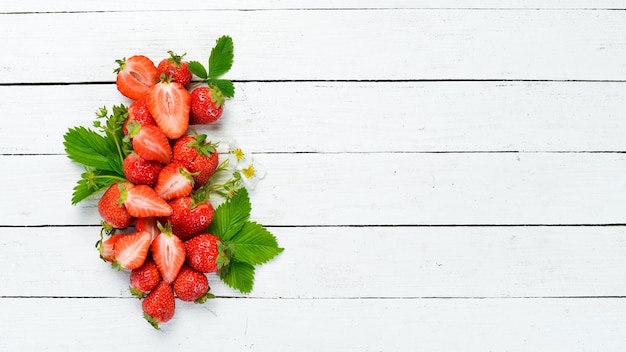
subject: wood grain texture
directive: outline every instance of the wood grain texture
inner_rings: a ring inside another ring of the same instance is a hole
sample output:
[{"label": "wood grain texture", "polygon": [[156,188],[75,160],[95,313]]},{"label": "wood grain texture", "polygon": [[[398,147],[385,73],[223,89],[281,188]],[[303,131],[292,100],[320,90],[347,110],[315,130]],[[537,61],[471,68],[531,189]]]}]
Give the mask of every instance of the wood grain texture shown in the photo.
[{"label": "wood grain texture", "polygon": [[[255,152],[426,152],[461,151],[626,151],[626,140],[620,136],[626,128],[622,103],[626,98],[626,83],[608,82],[295,82],[250,82],[236,84],[236,97],[228,101],[223,118],[211,126],[192,126],[190,130],[206,133],[214,141],[235,141]],[[5,103],[3,112],[6,124],[0,128],[0,154],[63,154],[63,134],[72,126],[91,126],[97,107],[130,104],[111,83],[102,85],[0,86],[0,95]]]},{"label": "wood grain texture", "polygon": [[[267,11],[173,11],[167,13],[168,18],[179,20],[162,21],[164,14],[159,12],[111,12],[20,14],[0,14],[0,46],[13,54],[0,57],[0,83],[89,82],[110,81],[115,59],[141,53],[158,61],[170,50],[181,53],[187,52],[189,60],[206,60],[216,38],[226,33],[235,39],[236,63],[227,78],[238,80],[421,80],[441,79],[482,80],[625,80],[626,66],[620,58],[625,55],[626,15],[625,11],[576,10],[549,11],[527,10],[398,10],[306,11],[285,10]],[[35,70],[42,61],[49,67],[71,67],[71,75],[65,70]],[[373,23],[377,34],[371,36]],[[41,31],[31,31],[35,26]]]},{"label": "wood grain texture", "polygon": [[[626,332],[626,303],[620,299],[544,299],[490,300],[408,299],[404,300],[366,299],[296,300],[284,299],[219,299],[210,301],[201,307],[181,303],[174,318],[159,333],[148,326],[141,316],[140,303],[135,299],[1,299],[0,309],[9,315],[0,321],[0,347],[4,350],[68,350],[76,346],[93,351],[110,351],[110,344],[102,341],[105,336],[115,336],[115,341],[124,341],[124,346],[153,346],[157,351],[186,350],[209,346],[213,349],[225,349],[263,351],[413,351],[423,348],[433,351],[534,351],[543,350],[622,351],[626,346],[623,337]],[[49,323],[60,317],[71,326]]]},{"label": "wood grain texture", "polygon": [[[257,268],[253,293],[243,295],[225,285],[213,274],[209,275],[211,291],[219,297],[276,298],[288,299],[415,298],[452,297],[461,298],[587,297],[620,297],[626,289],[626,283],[623,279],[623,269],[626,264],[626,230],[622,227],[587,227],[303,227],[269,228],[286,250],[274,260]],[[90,227],[5,228],[0,228],[0,256],[4,265],[0,275],[0,297],[128,297],[129,275],[114,269],[100,259],[94,245],[99,238],[99,228]],[[24,258],[37,258],[37,265],[24,265]]]}]

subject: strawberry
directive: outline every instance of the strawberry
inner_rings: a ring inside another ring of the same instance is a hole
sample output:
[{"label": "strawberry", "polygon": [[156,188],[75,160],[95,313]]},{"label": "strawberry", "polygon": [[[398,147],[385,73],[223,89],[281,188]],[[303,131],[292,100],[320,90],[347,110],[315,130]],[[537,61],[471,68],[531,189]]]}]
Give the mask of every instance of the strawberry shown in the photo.
[{"label": "strawberry", "polygon": [[185,241],[205,231],[212,221],[214,214],[214,209],[211,203],[207,200],[196,199],[190,196],[173,199],[169,203],[172,208],[172,214],[166,219],[171,223],[172,231],[184,241]]},{"label": "strawberry", "polygon": [[152,217],[142,217],[136,219],[135,227],[137,231],[146,231],[151,233],[153,240],[160,232],[159,228],[158,230],[157,222],[156,218]]},{"label": "strawberry", "polygon": [[119,200],[121,193],[121,184],[117,183],[114,183],[107,189],[98,202],[98,210],[100,215],[106,224],[113,228],[117,228],[119,229],[128,227],[132,223],[133,219],[127,209]]},{"label": "strawberry", "polygon": [[139,185],[135,186],[130,183],[123,183],[123,189],[120,195],[120,200],[125,206],[128,211],[128,213],[135,217],[151,217],[168,216],[172,214],[172,209],[166,201],[159,197],[153,189],[146,185]]},{"label": "strawberry", "polygon": [[120,66],[113,71],[117,74],[116,81],[117,89],[125,96],[133,100],[137,100],[146,96],[150,87],[152,87],[157,82],[157,70],[153,62],[145,56],[141,55],[137,55],[115,61]]},{"label": "strawberry", "polygon": [[142,309],[144,313],[144,317],[155,329],[159,329],[159,323],[165,323],[172,319],[175,313],[175,297],[171,285],[163,281],[161,281],[144,299],[142,302]]},{"label": "strawberry", "polygon": [[157,67],[157,76],[160,77],[163,75],[167,78],[169,77],[172,81],[177,82],[184,86],[190,83],[192,78],[192,74],[188,67],[188,63],[182,60],[186,53],[180,56],[175,54],[171,51],[168,51],[171,57],[161,60]]},{"label": "strawberry", "polygon": [[163,165],[159,162],[146,160],[141,157],[137,153],[133,152],[126,156],[123,162],[123,168],[126,179],[136,185],[141,184],[145,184],[152,187],[156,185],[160,171],[163,169]]},{"label": "strawberry", "polygon": [[193,176],[195,190],[206,184],[217,168],[219,161],[219,156],[215,148],[218,146],[206,140],[207,136],[204,134],[193,134],[191,135],[185,135],[179,138],[175,143],[173,147],[173,160],[180,163],[192,173],[198,173]]},{"label": "strawberry", "polygon": [[204,124],[209,124],[214,122],[220,118],[223,112],[224,97],[220,90],[216,86],[212,85],[208,87],[205,86],[194,89],[191,93],[191,104],[190,123],[191,125]]},{"label": "strawberry", "polygon": [[162,80],[150,88],[147,97],[148,108],[154,119],[157,125],[163,132],[167,138],[174,139],[178,138],[186,132],[189,124],[190,98],[190,94],[184,86],[177,82],[173,82],[169,80]]},{"label": "strawberry", "polygon": [[114,252],[114,246],[117,241],[125,234],[116,234],[111,236],[105,240],[98,242],[98,248],[101,258],[105,261],[113,263],[115,261]]},{"label": "strawberry", "polygon": [[156,126],[147,125],[143,126],[135,122],[131,122],[128,126],[129,134],[128,136],[132,141],[134,151],[145,160],[156,161],[166,164],[170,163],[172,156],[172,149],[167,138],[160,129]]},{"label": "strawberry", "polygon": [[135,121],[141,125],[156,125],[154,119],[150,113],[148,108],[146,99],[142,98],[131,103],[128,109],[128,117],[124,124],[123,129],[124,134],[128,136],[128,125],[133,121]]},{"label": "strawberry", "polygon": [[171,227],[168,226],[164,227],[160,227],[161,231],[153,241],[151,247],[152,255],[161,275],[163,280],[167,283],[172,283],[176,278],[185,261],[185,245],[179,237],[172,233]]},{"label": "strawberry", "polygon": [[140,267],[132,270],[129,277],[131,294],[139,298],[143,298],[145,294],[153,290],[161,280],[160,274],[154,260],[149,256]]},{"label": "strawberry", "polygon": [[115,264],[123,268],[131,270],[138,268],[145,262],[152,239],[150,232],[138,232],[133,234],[125,234],[116,241],[113,247],[114,249]]},{"label": "strawberry", "polygon": [[166,200],[182,197],[189,195],[193,189],[193,180],[192,175],[185,167],[178,163],[174,162],[164,167],[159,174],[155,190],[160,197]]},{"label": "strawberry", "polygon": [[189,302],[204,303],[210,296],[208,292],[210,288],[206,275],[186,265],[184,265],[181,269],[179,274],[173,284],[173,288],[174,292],[179,299]]},{"label": "strawberry", "polygon": [[218,269],[218,258],[221,259],[224,254],[220,252],[220,248],[221,242],[217,236],[207,233],[203,233],[185,242],[185,247],[187,255],[187,262],[189,266],[203,273],[207,273],[216,272]]}]

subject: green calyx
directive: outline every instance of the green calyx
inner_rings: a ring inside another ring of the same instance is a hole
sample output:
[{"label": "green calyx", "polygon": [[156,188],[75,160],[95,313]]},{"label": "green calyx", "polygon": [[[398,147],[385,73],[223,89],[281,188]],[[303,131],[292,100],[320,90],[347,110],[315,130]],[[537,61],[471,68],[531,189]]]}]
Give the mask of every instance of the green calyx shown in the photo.
[{"label": "green calyx", "polygon": [[201,154],[210,157],[216,150],[218,143],[213,143],[207,140],[207,134],[200,134],[194,133],[192,136],[194,140],[188,143],[187,146],[195,148],[198,154]]},{"label": "green calyx", "polygon": [[161,330],[159,326],[159,322],[147,313],[144,313],[143,316],[150,325],[157,330]]},{"label": "green calyx", "polygon": [[209,83],[209,88],[211,95],[211,99],[213,103],[214,103],[217,108],[222,107],[224,104],[225,99],[224,95],[219,87],[215,84],[211,83],[210,85]]},{"label": "green calyx", "polygon": [[183,57],[187,54],[185,53],[179,56],[172,51],[168,51],[168,53],[170,56],[170,58],[168,58],[168,61],[172,63],[177,67],[180,68],[180,67]]},{"label": "green calyx", "polygon": [[113,73],[119,74],[125,67],[126,62],[126,58],[125,57],[122,59],[115,60],[115,63],[118,64],[118,67],[114,69]]}]

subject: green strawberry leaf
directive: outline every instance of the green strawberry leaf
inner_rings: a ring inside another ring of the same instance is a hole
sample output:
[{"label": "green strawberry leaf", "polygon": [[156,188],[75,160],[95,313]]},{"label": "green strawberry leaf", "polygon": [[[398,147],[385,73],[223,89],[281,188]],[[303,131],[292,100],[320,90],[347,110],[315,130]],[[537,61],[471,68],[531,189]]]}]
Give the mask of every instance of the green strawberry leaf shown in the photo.
[{"label": "green strawberry leaf", "polygon": [[200,62],[196,61],[189,61],[188,64],[188,68],[193,74],[202,79],[205,80],[208,78],[208,74],[205,68]]},{"label": "green strawberry leaf", "polygon": [[209,228],[209,232],[217,236],[223,241],[228,241],[242,228],[249,218],[251,209],[251,205],[247,190],[244,188],[240,188],[234,196],[223,203],[215,210],[214,216]]},{"label": "green strawberry leaf", "polygon": [[70,128],[64,136],[64,144],[66,153],[70,159],[86,166],[98,169],[119,172],[120,170],[119,166],[110,155],[117,155],[117,151],[114,144],[109,143],[108,139],[91,129],[80,126],[74,128]]},{"label": "green strawberry leaf", "polygon": [[251,265],[256,265],[266,263],[285,249],[279,247],[276,238],[266,229],[261,225],[255,222],[246,222],[241,229],[229,242],[232,247],[233,253],[232,260],[245,262]]},{"label": "green strawberry leaf", "polygon": [[210,79],[206,82],[210,85],[215,85],[221,92],[224,97],[226,97],[230,98],[234,97],[235,91],[234,85],[233,84],[230,80],[220,79]]},{"label": "green strawberry leaf", "polygon": [[235,261],[231,261],[229,265],[220,270],[220,279],[229,286],[234,289],[238,290],[243,293],[248,293],[252,291],[254,281],[255,267],[247,263]]},{"label": "green strawberry leaf", "polygon": [[232,38],[225,35],[216,40],[216,45],[212,49],[209,59],[208,66],[209,71],[208,78],[213,79],[217,78],[229,71],[232,66],[234,57],[234,50]]}]

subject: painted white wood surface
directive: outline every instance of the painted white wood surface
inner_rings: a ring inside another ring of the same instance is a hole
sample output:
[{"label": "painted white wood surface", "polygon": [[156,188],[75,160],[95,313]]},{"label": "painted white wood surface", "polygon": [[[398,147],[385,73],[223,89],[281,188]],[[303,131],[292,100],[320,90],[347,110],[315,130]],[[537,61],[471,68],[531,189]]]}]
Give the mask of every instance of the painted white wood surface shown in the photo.
[{"label": "painted white wood surface", "polygon": [[[112,340],[124,342],[120,350],[170,350],[217,349],[268,351],[625,351],[626,180],[625,130],[626,20],[623,1],[262,1],[256,2],[66,1],[29,1],[0,3],[0,44],[7,55],[0,56],[0,191],[0,314],[0,350],[109,351]],[[218,140],[235,140],[254,152],[269,172],[252,194],[253,218],[268,226],[287,250],[273,261],[258,268],[255,290],[249,295],[237,294],[210,275],[212,290],[220,297],[203,306],[179,304],[175,319],[161,332],[154,331],[142,320],[139,302],[128,295],[128,275],[112,270],[98,258],[94,246],[99,230],[95,202],[70,206],[71,190],[81,170],[63,155],[62,135],[70,126],[90,124],[96,107],[127,102],[114,90],[113,60],[139,52],[159,60],[167,50],[188,52],[192,60],[206,57],[215,37],[226,33],[235,37],[236,59],[232,74],[238,91],[220,124],[198,129]]]},{"label": "painted white wood surface", "polygon": [[[236,83],[236,97],[228,101],[224,118],[209,127],[195,126],[196,131],[207,133],[214,141],[228,141],[233,139],[254,152],[428,152],[454,151],[523,151],[534,152],[553,151],[626,151],[626,139],[621,137],[626,127],[623,104],[626,99],[626,84],[622,82],[277,82]],[[0,86],[0,95],[5,103],[3,114],[8,123],[0,128],[0,154],[63,154],[63,135],[70,126],[90,126],[97,108],[128,103],[111,84],[89,85]],[[29,106],[28,114],[24,114],[24,106]],[[66,123],[57,123],[61,115]]]},{"label": "painted white wood surface", "polygon": [[[626,76],[626,64],[621,59],[626,53],[626,12],[609,10],[474,10],[367,9],[355,10],[189,11],[102,12],[19,14],[0,14],[0,46],[12,54],[0,56],[0,83],[78,82],[113,81],[111,74],[115,60],[138,52],[153,58],[162,58],[168,50],[189,53],[188,60],[206,60],[215,39],[226,32],[232,36],[236,44],[237,63],[226,78],[237,80],[399,80],[431,79],[556,80],[623,80]],[[35,24],[40,30],[31,30]]]}]

